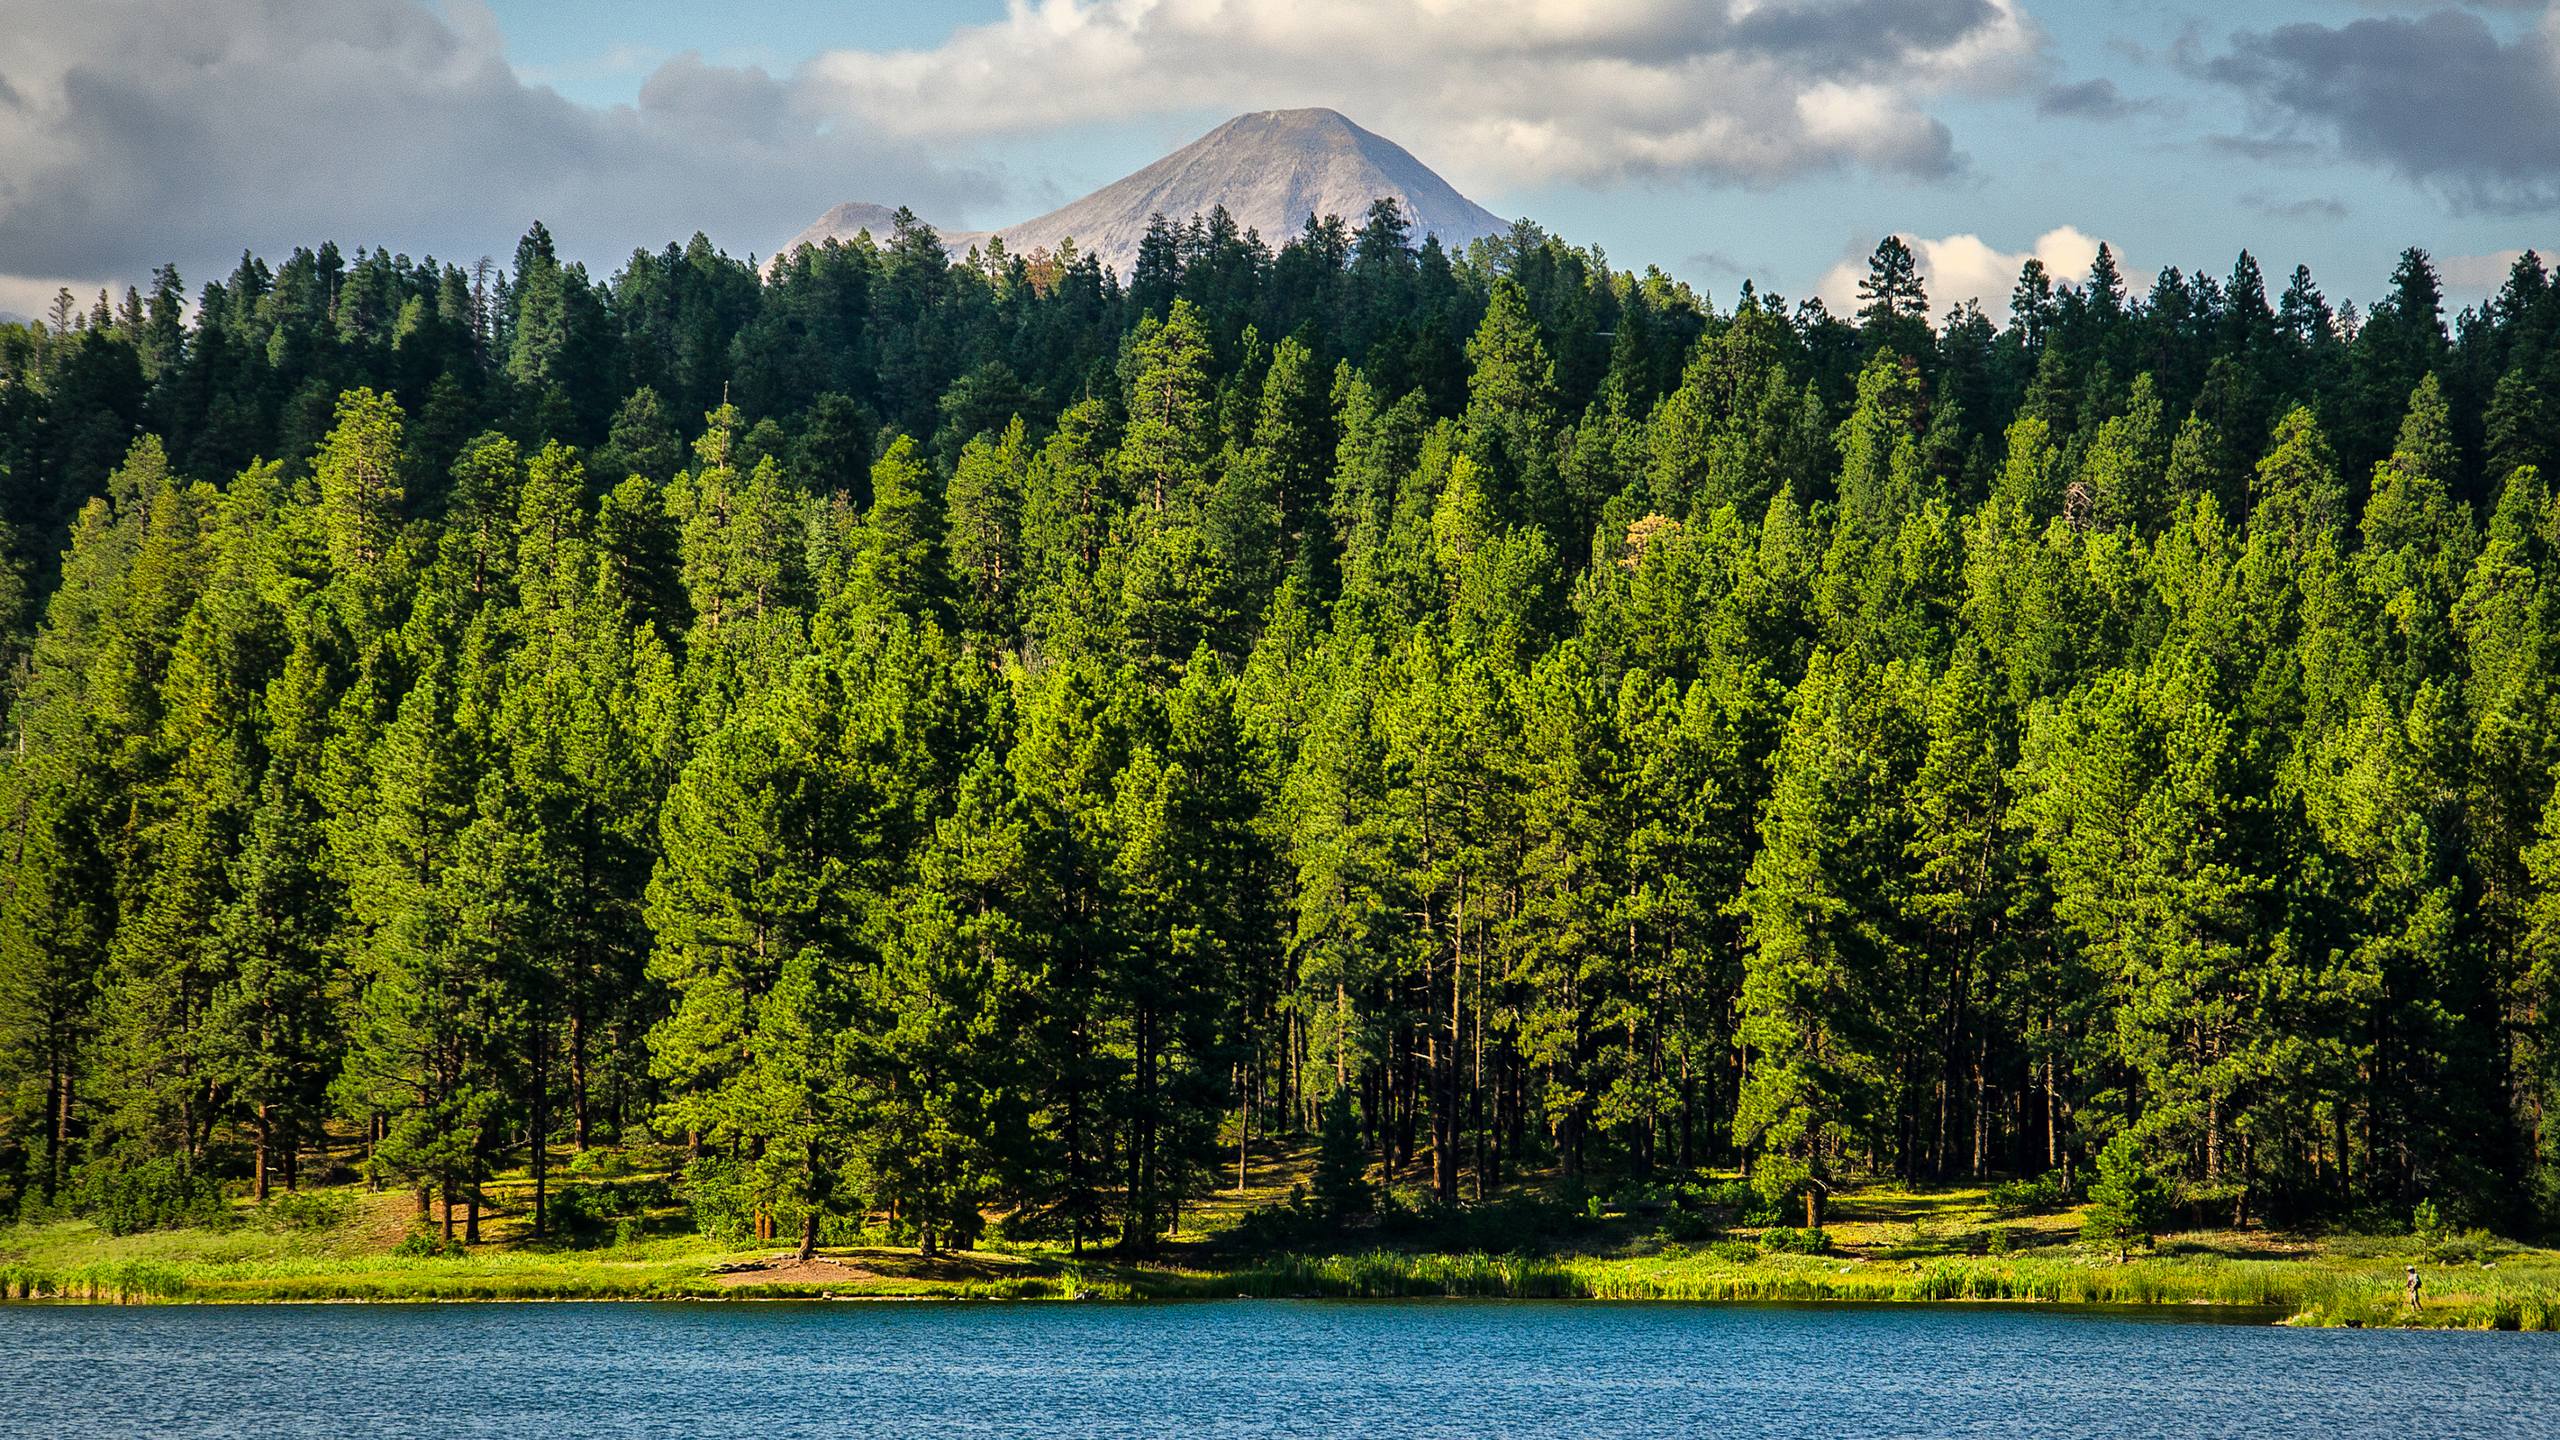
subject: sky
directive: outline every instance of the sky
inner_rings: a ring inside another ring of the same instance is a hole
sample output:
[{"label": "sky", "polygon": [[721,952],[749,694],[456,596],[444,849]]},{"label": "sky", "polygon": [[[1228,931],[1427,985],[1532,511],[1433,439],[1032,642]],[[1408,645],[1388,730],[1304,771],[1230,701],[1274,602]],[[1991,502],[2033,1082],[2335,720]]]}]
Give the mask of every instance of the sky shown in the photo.
[{"label": "sky", "polygon": [[1402,145],[1497,214],[1528,217],[1629,269],[1655,265],[1727,304],[1746,276],[1781,295],[1847,301],[1870,249],[1889,232],[1914,242],[1938,307],[1976,295],[1996,316],[2025,257],[2077,274],[2105,241],[2139,281],[2169,265],[2224,274],[2244,246],[2275,276],[2307,263],[2333,298],[2371,298],[2405,246],[2430,250],[2457,305],[2488,294],[2520,249],[2560,250],[2560,0],[1568,0],[909,0],[0,0],[0,311],[38,313],[58,287],[124,286],[173,261],[192,288],[227,271],[245,247],[272,256],[326,239],[454,260],[506,256],[534,218],[596,272],[699,229],[732,255],[767,255],[837,201],[906,204],[946,228],[989,228],[1050,210],[1249,110],[1327,105]]}]

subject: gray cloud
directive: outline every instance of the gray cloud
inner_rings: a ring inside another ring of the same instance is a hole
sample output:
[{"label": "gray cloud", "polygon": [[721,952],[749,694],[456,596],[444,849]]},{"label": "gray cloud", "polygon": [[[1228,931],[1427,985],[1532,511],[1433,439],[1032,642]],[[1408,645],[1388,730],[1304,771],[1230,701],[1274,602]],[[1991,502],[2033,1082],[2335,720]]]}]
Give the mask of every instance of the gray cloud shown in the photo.
[{"label": "gray cloud", "polygon": [[2327,222],[2342,222],[2350,217],[2351,209],[2344,201],[2331,197],[2307,197],[2289,200],[2277,200],[2260,192],[2242,196],[2242,202],[2262,214],[2275,218]]},{"label": "gray cloud", "polygon": [[2134,100],[2123,95],[2112,79],[2102,77],[2080,82],[2048,86],[2038,96],[2036,106],[2038,113],[2045,117],[2102,120],[2118,119],[2159,109],[2159,102],[2151,100]]},{"label": "gray cloud", "polygon": [[591,109],[524,81],[507,65],[494,21],[481,6],[456,4],[442,15],[410,0],[145,0],[141,3],[13,5],[8,46],[0,47],[0,276],[134,277],[163,259],[194,267],[189,278],[249,247],[270,251],[327,238],[458,258],[505,250],[532,219],[549,219],[567,252],[601,262],[702,229],[736,252],[769,248],[826,205],[853,196],[949,210],[988,186],[935,166],[806,106],[792,81],[681,56],[651,74],[635,104]]},{"label": "gray cloud", "polygon": [[1774,267],[1747,262],[1725,251],[1711,249],[1693,253],[1683,258],[1680,266],[1689,272],[1747,278],[1771,273]]},{"label": "gray cloud", "polygon": [[1255,7],[1226,0],[1049,0],[1009,6],[1002,19],[959,28],[929,50],[829,52],[807,67],[813,93],[828,93],[837,111],[881,132],[935,137],[1049,134],[1064,126],[1211,111],[1330,105],[1403,141],[1465,188],[1559,179],[1698,178],[1761,186],[1843,169],[1939,179],[1963,168],[1951,130],[1929,110],[1939,94],[2019,89],[2041,74],[2043,37],[2018,0],[1367,0],[1303,0]]},{"label": "gray cloud", "polygon": [[2259,162],[2310,160],[2318,154],[2319,146],[2312,141],[2296,135],[2215,135],[2206,137],[2203,143],[2211,149]]},{"label": "gray cloud", "polygon": [[2505,39],[2478,15],[2446,7],[2420,16],[2373,17],[2334,27],[2307,23],[2236,35],[2228,52],[2200,63],[2201,74],[2240,91],[2269,116],[2331,139],[2342,153],[2437,188],[2461,208],[2513,212],[2560,206],[2560,51],[2547,27]]},{"label": "gray cloud", "polygon": [[[1727,19],[1722,43],[1732,48],[1800,58],[1829,66],[1885,60],[1913,51],[1937,50],[1952,46],[2001,21],[2001,11],[1987,0],[1840,0],[1836,3],[1762,5]],[[1711,23],[1698,26],[1700,34],[1713,33],[1716,27]]]}]

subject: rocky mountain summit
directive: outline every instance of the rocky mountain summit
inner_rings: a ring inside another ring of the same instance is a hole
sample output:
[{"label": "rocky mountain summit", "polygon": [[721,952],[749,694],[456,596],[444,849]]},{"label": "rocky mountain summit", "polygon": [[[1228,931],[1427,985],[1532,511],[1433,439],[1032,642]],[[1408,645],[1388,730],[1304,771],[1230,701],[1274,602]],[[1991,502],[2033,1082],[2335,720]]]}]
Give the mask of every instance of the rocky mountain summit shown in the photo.
[{"label": "rocky mountain summit", "polygon": [[[1275,248],[1299,232],[1309,215],[1338,215],[1355,227],[1376,199],[1393,199],[1402,206],[1417,238],[1434,233],[1450,248],[1509,228],[1500,218],[1470,200],[1403,148],[1326,108],[1254,112],[1237,117],[1181,149],[1056,211],[992,232],[941,232],[955,255],[996,236],[1014,253],[1056,248],[1068,238],[1126,277],[1153,215],[1180,221],[1223,204],[1240,228],[1255,230]],[[878,204],[845,203],[830,210],[783,249],[867,231],[885,240],[895,212]]]}]

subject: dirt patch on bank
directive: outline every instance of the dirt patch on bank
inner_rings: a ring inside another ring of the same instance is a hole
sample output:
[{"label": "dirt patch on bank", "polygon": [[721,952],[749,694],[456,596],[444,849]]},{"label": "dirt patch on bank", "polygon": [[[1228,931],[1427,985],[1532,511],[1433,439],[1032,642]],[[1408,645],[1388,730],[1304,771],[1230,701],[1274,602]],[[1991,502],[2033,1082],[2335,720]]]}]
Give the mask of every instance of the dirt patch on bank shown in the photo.
[{"label": "dirt patch on bank", "polygon": [[726,1265],[715,1269],[711,1278],[724,1288],[763,1286],[825,1287],[878,1282],[884,1276],[869,1267],[822,1256],[803,1261],[794,1253],[786,1253],[763,1260]]},{"label": "dirt patch on bank", "polygon": [[1033,1277],[1042,1271],[1016,1257],[975,1252],[944,1252],[929,1259],[911,1251],[875,1247],[833,1255],[822,1254],[804,1263],[791,1251],[714,1266],[709,1277],[723,1288],[771,1287],[799,1289],[866,1288],[875,1293],[929,1293],[934,1287],[982,1284]]}]

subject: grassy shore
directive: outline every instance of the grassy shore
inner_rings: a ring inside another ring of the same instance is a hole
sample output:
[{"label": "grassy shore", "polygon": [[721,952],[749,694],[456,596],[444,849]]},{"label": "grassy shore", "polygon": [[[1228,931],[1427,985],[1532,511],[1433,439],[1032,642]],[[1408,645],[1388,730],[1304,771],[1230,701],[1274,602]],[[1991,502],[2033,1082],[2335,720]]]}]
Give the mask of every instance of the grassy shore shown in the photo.
[{"label": "grassy shore", "polygon": [[[396,1253],[415,1212],[406,1197],[339,1192],[318,1206],[243,1208],[232,1226],[114,1237],[81,1220],[0,1228],[0,1295],[13,1300],[236,1302],[815,1298],[1154,1299],[1232,1297],[1422,1297],[1706,1301],[1995,1301],[2095,1305],[2239,1307],[2299,1324],[2560,1330],[2560,1252],[2495,1242],[2458,1264],[2427,1255],[2412,1237],[2306,1236],[2258,1231],[2165,1235],[2155,1251],[2126,1261],[2079,1246],[2073,1214],[1999,1219],[1982,1190],[1875,1187],[1845,1197],[1822,1254],[1757,1253],[1747,1228],[1712,1246],[1670,1242],[1655,1214],[1610,1210],[1528,1253],[1458,1253],[1411,1242],[1335,1254],[1240,1255],[1216,1240],[1254,1194],[1198,1209],[1166,1261],[1139,1264],[1037,1246],[926,1257],[886,1245],[829,1249],[810,1266],[770,1246],[735,1252],[681,1230],[681,1219],[583,1250],[534,1243],[503,1213],[483,1225],[492,1241],[453,1256]],[[2426,1302],[2414,1313],[2403,1303],[2403,1265],[2420,1266]]]}]

